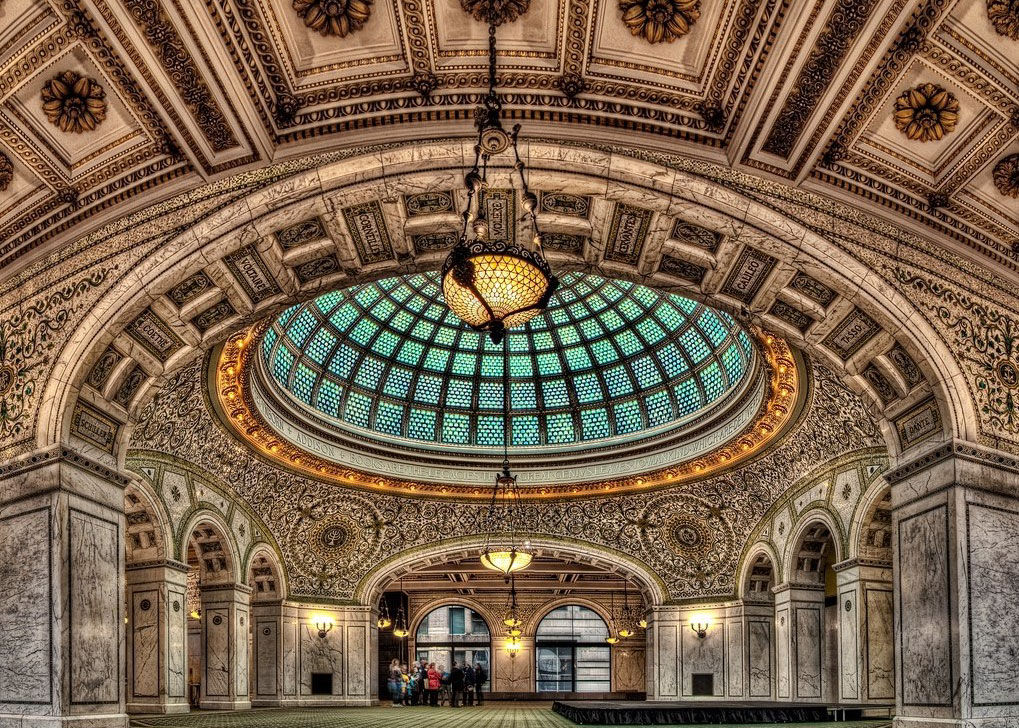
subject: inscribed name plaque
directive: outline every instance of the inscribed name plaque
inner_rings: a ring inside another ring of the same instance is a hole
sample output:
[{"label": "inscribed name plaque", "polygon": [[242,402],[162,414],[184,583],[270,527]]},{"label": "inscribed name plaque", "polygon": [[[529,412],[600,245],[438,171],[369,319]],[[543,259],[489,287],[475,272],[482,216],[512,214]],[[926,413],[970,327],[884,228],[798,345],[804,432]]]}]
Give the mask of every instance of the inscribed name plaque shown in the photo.
[{"label": "inscribed name plaque", "polygon": [[609,236],[605,256],[607,260],[631,264],[636,264],[639,260],[648,232],[653,211],[621,203],[616,203],[610,227]]},{"label": "inscribed name plaque", "polygon": [[776,259],[760,251],[747,247],[741,254],[722,288],[722,292],[744,303],[749,303],[756,295],[763,285],[767,277],[777,263]]},{"label": "inscribed name plaque", "polygon": [[385,223],[381,205],[377,202],[370,202],[343,209],[343,214],[347,227],[362,263],[370,264],[393,259],[393,251],[389,234]]},{"label": "inscribed name plaque", "polygon": [[161,361],[165,362],[174,352],[183,347],[183,342],[151,309],[147,309],[126,327],[126,332],[146,350]]},{"label": "inscribed name plaque", "polygon": [[230,271],[240,284],[252,302],[259,303],[281,292],[275,280],[257,253],[254,247],[250,245],[242,248],[227,256],[224,261]]}]

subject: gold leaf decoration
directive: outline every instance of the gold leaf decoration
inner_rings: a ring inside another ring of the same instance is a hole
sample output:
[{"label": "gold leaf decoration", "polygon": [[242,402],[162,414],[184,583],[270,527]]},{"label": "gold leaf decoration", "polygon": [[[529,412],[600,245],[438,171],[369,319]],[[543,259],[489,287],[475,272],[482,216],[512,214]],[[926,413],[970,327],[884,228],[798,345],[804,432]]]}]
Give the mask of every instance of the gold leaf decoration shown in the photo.
[{"label": "gold leaf decoration", "polygon": [[498,26],[504,23],[512,22],[527,11],[531,0],[460,0],[462,8],[478,21],[487,25],[491,22]]},{"label": "gold leaf decoration", "polygon": [[700,0],[619,0],[619,8],[622,12],[623,21],[633,35],[642,37],[650,43],[671,42],[688,33],[694,23],[700,16]]},{"label": "gold leaf decoration", "polygon": [[293,8],[303,20],[306,26],[326,36],[344,37],[363,28],[370,16],[374,0],[293,0]]},{"label": "gold leaf decoration", "polygon": [[993,170],[993,180],[996,187],[1002,195],[1013,198],[1019,198],[1019,152],[1005,157],[998,161]]},{"label": "gold leaf decoration", "polygon": [[903,93],[896,99],[894,116],[895,126],[911,140],[924,142],[940,140],[954,129],[958,120],[959,102],[953,94],[940,86],[929,83],[925,83]]},{"label": "gold leaf decoration", "polygon": [[987,0],[987,16],[998,34],[1005,36],[1014,40],[1019,40],[1019,0]]},{"label": "gold leaf decoration", "polygon": [[9,186],[13,179],[13,173],[14,171],[12,162],[4,153],[0,152],[0,191],[5,191]]},{"label": "gold leaf decoration", "polygon": [[93,130],[106,118],[107,106],[104,90],[97,81],[73,71],[65,71],[46,82],[42,89],[43,111],[52,123],[65,132],[80,133]]}]

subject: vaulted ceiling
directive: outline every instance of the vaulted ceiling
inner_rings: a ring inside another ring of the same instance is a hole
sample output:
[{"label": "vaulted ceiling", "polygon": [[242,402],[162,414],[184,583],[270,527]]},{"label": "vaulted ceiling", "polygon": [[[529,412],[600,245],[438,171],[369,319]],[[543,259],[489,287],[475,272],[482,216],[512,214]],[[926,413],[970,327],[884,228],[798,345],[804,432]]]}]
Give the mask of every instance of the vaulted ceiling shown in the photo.
[{"label": "vaulted ceiling", "polygon": [[[519,17],[500,26],[499,84],[508,116],[525,122],[524,136],[624,143],[681,152],[841,198],[1015,274],[1019,224],[1019,4],[1004,0],[496,0],[501,12]],[[12,272],[31,257],[174,193],[283,159],[363,144],[467,134],[485,82],[486,27],[467,13],[482,0],[360,0],[330,4],[315,0],[0,0],[0,267]]]}]

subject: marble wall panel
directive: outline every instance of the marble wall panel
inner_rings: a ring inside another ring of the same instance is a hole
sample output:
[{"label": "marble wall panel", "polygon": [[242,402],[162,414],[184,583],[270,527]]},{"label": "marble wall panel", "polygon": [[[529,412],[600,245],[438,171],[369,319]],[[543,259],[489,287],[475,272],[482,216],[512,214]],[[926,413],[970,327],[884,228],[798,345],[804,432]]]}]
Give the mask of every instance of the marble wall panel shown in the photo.
[{"label": "marble wall panel", "polygon": [[732,697],[742,697],[744,693],[744,626],[742,620],[738,621],[731,621],[727,623],[727,644],[726,653],[727,675],[727,694]]},{"label": "marble wall panel", "polygon": [[646,650],[642,647],[627,646],[612,650],[613,661],[612,672],[613,690],[620,692],[642,692],[646,690],[645,674]]},{"label": "marble wall panel", "polygon": [[186,659],[187,655],[186,646],[186,593],[182,590],[168,589],[167,640],[166,660],[167,666],[167,696],[173,698],[182,698],[186,696]]},{"label": "marble wall panel", "polygon": [[657,672],[659,688],[658,692],[659,696],[667,696],[678,697],[679,679],[678,669],[679,651],[679,643],[678,626],[674,624],[664,624],[656,629],[658,640],[658,655],[657,664],[654,666]]},{"label": "marble wall panel", "polygon": [[1019,705],[1019,582],[1019,564],[1015,552],[1019,539],[1019,512],[971,503],[967,505],[969,577],[971,665],[974,705]]},{"label": "marble wall panel", "polygon": [[782,698],[790,697],[791,681],[790,677],[791,671],[789,646],[790,624],[790,609],[785,609],[776,610],[776,679],[777,697]]},{"label": "marble wall panel", "polygon": [[294,621],[285,621],[283,625],[283,678],[282,693],[287,696],[293,696],[297,694],[297,673],[298,667],[297,663],[298,649],[298,623]]},{"label": "marble wall panel", "polygon": [[106,704],[119,702],[123,679],[120,667],[121,643],[121,546],[119,524],[84,512],[70,509],[68,541],[69,549],[69,636],[70,698],[72,704]]},{"label": "marble wall panel", "polygon": [[136,697],[156,698],[159,693],[159,592],[155,588],[132,592],[130,627],[132,633],[131,668],[132,694]]},{"label": "marble wall panel", "polygon": [[278,681],[277,670],[277,653],[278,645],[277,624],[276,620],[258,620],[255,624],[255,663],[254,667],[255,675],[255,693],[259,696],[276,696]]},{"label": "marble wall panel", "polygon": [[237,608],[235,612],[234,649],[234,694],[242,699],[247,699],[250,690],[248,665],[249,661],[249,642],[250,626],[249,615],[246,609]]},{"label": "marble wall panel", "polygon": [[857,594],[855,589],[847,589],[840,593],[837,607],[839,651],[839,697],[844,700],[859,700],[859,639]]},{"label": "marble wall panel", "polygon": [[822,668],[821,655],[821,631],[822,623],[820,609],[811,607],[795,607],[795,688],[797,698],[818,698],[822,696],[821,673]]},{"label": "marble wall panel", "polygon": [[359,625],[347,626],[345,660],[346,658],[346,695],[351,696],[364,696],[367,692],[366,676],[368,672],[369,655],[368,648],[367,627]]},{"label": "marble wall panel", "polygon": [[45,507],[0,519],[0,608],[0,703],[47,704],[52,700],[50,674],[51,644],[51,553],[51,534],[50,509]]},{"label": "marble wall panel", "polygon": [[342,631],[340,627],[335,627],[327,633],[325,637],[319,637],[317,630],[310,625],[304,623],[301,627],[300,663],[301,667],[300,691],[302,695],[311,695],[311,673],[333,673],[333,695],[343,694],[343,666]]},{"label": "marble wall panel", "polygon": [[900,641],[900,652],[904,665],[910,666],[902,671],[901,701],[903,705],[932,706],[953,704],[950,631],[949,560],[947,506],[942,505],[900,520],[898,529]]},{"label": "marble wall panel", "polygon": [[705,637],[701,638],[689,627],[681,631],[682,653],[683,696],[693,696],[692,688],[693,674],[705,674],[709,673],[713,675],[713,695],[720,696],[724,694],[724,652],[725,640],[724,629],[716,622],[708,629]]},{"label": "marble wall panel", "polygon": [[748,697],[772,697],[772,661],[771,638],[772,624],[768,621],[756,620],[747,622],[748,650],[748,674],[749,678]]},{"label": "marble wall panel", "polygon": [[867,698],[873,700],[891,700],[895,699],[894,688],[894,660],[892,591],[887,589],[867,589],[865,593],[866,644],[865,649],[867,676]]},{"label": "marble wall panel", "polygon": [[211,697],[230,697],[230,633],[231,629],[229,608],[206,608],[202,621],[205,632],[205,684],[204,695]]}]

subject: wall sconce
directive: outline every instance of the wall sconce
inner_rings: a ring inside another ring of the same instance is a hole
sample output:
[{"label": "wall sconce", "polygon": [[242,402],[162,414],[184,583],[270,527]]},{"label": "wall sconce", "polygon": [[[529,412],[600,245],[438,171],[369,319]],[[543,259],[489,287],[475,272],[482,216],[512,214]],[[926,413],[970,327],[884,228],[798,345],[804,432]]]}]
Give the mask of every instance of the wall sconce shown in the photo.
[{"label": "wall sconce", "polygon": [[690,622],[690,628],[697,634],[698,638],[702,639],[706,637],[707,631],[711,623],[710,617],[702,614],[692,615]]},{"label": "wall sconce", "polygon": [[322,614],[318,614],[312,616],[311,623],[318,631],[318,636],[321,638],[325,638],[327,634],[334,626],[334,621],[332,617]]},{"label": "wall sconce", "polygon": [[515,658],[520,651],[522,646],[519,637],[510,635],[506,640],[504,646],[511,658]]}]

